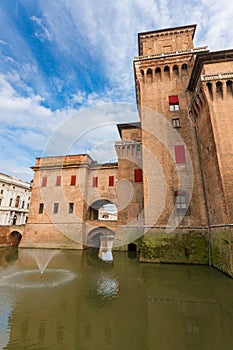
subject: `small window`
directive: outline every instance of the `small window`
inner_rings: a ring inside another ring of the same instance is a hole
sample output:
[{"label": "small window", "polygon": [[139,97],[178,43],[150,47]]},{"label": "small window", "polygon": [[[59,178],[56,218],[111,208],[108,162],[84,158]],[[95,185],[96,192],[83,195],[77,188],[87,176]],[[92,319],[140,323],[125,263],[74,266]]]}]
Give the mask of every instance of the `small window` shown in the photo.
[{"label": "small window", "polygon": [[1,194],[5,193],[4,192],[4,190],[1,190]]},{"label": "small window", "polygon": [[57,176],[56,181],[56,186],[61,186],[61,176]]},{"label": "small window", "polygon": [[175,191],[175,210],[177,215],[183,215],[187,213],[188,206],[187,205],[187,196],[186,192],[177,191],[176,193]]},{"label": "small window", "polygon": [[94,187],[98,187],[98,177],[93,177],[92,182],[92,186]]},{"label": "small window", "polygon": [[40,203],[39,206],[39,214],[42,214],[44,209],[44,203]]},{"label": "small window", "polygon": [[113,187],[114,185],[114,176],[109,176],[109,187]]},{"label": "small window", "polygon": [[172,120],[172,124],[174,128],[180,128],[180,119],[178,118],[173,118]]},{"label": "small window", "polygon": [[54,203],[54,209],[53,213],[56,214],[58,213],[59,205],[59,203]]},{"label": "small window", "polygon": [[9,206],[11,207],[12,205],[13,199],[11,198],[9,202]]},{"label": "small window", "polygon": [[137,182],[142,182],[143,180],[143,176],[142,169],[134,169],[134,181]]},{"label": "small window", "polygon": [[180,145],[178,146],[174,146],[175,152],[175,157],[176,163],[186,163],[186,158],[184,145]]},{"label": "small window", "polygon": [[0,207],[2,203],[2,199],[0,197]]},{"label": "small window", "polygon": [[22,201],[22,209],[24,209],[25,201]]},{"label": "small window", "polygon": [[71,186],[75,186],[76,184],[76,175],[72,175],[71,178],[70,186],[71,184]]},{"label": "small window", "polygon": [[169,107],[170,111],[178,111],[179,109],[179,100],[178,95],[172,95],[174,96],[169,96]]},{"label": "small window", "polygon": [[46,187],[47,185],[47,177],[43,177],[42,180],[42,187]]},{"label": "small window", "polygon": [[69,213],[72,214],[74,210],[74,203],[69,203]]}]

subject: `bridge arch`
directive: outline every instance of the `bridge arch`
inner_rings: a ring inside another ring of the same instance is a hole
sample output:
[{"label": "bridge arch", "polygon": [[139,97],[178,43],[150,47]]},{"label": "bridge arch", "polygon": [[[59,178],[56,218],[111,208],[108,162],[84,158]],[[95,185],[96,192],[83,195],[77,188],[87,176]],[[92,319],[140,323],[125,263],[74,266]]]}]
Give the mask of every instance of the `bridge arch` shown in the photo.
[{"label": "bridge arch", "polygon": [[115,204],[111,201],[107,199],[99,199],[95,201],[88,207],[86,214],[86,220],[109,220],[116,221],[117,219],[117,208]]},{"label": "bridge arch", "polygon": [[102,226],[103,227],[98,227],[90,231],[87,237],[87,246],[90,247],[96,248],[100,248],[100,241],[101,237],[103,237],[110,240],[114,240],[115,236],[115,232],[112,230],[106,227]]},{"label": "bridge arch", "polygon": [[9,245],[14,246],[18,246],[22,238],[22,234],[18,231],[14,230],[14,231],[9,232],[7,236],[7,241]]}]

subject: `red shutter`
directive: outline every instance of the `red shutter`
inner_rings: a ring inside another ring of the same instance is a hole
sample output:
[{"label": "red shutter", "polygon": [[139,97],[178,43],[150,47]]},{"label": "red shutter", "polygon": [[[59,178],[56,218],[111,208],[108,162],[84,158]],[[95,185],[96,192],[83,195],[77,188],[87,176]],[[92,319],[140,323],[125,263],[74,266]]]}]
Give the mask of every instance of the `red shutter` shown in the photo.
[{"label": "red shutter", "polygon": [[109,186],[114,186],[114,176],[109,176]]},{"label": "red shutter", "polygon": [[178,95],[172,95],[174,96],[169,96],[169,105],[179,105],[179,100]]},{"label": "red shutter", "polygon": [[137,182],[142,182],[143,178],[142,169],[135,169],[134,172],[134,181]]},{"label": "red shutter", "polygon": [[47,183],[47,177],[43,177],[42,180],[42,187],[46,187]]},{"label": "red shutter", "polygon": [[56,181],[56,186],[61,186],[61,176],[57,176]]},{"label": "red shutter", "polygon": [[93,187],[98,187],[98,177],[93,177]]},{"label": "red shutter", "polygon": [[73,186],[75,186],[76,182],[76,175],[72,175],[71,177],[71,181],[70,185]]},{"label": "red shutter", "polygon": [[186,163],[186,161],[185,150],[184,145],[179,145],[181,146],[174,146],[175,150],[175,157],[176,163]]}]

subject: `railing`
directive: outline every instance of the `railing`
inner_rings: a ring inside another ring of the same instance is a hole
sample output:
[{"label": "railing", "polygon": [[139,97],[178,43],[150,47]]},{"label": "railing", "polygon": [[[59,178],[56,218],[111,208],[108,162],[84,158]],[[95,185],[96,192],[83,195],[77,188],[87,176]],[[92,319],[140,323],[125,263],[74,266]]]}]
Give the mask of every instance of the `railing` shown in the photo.
[{"label": "railing", "polygon": [[141,56],[136,56],[134,57],[134,61],[145,60],[143,59],[159,58],[173,56],[186,54],[204,52],[209,52],[208,46],[204,46],[202,47],[185,50],[182,50],[165,53],[157,54],[153,54]]},{"label": "railing", "polygon": [[208,81],[215,80],[226,79],[233,78],[233,72],[229,72],[225,73],[209,74],[201,75],[201,81]]}]

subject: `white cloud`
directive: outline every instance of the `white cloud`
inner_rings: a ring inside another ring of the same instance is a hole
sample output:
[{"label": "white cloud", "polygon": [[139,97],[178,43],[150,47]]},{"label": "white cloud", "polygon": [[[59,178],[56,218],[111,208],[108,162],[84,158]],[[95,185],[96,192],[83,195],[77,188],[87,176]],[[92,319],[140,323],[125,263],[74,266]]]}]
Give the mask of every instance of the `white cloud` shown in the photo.
[{"label": "white cloud", "polygon": [[51,41],[52,37],[52,36],[48,29],[43,22],[43,19],[35,16],[31,16],[30,19],[36,23],[38,27],[38,30],[35,31],[35,36],[42,41],[49,40],[47,41]]}]

